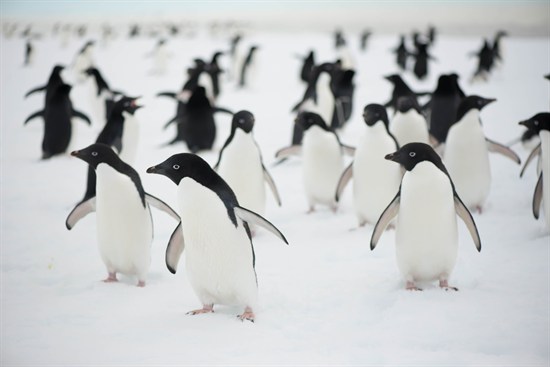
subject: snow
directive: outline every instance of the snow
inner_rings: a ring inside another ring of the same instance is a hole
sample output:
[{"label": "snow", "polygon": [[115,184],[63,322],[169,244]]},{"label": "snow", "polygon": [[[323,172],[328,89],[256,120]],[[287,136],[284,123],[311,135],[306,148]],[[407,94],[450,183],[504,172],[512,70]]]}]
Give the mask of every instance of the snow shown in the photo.
[{"label": "snow", "polygon": [[[43,94],[22,98],[29,89],[45,83],[54,64],[69,64],[86,39],[74,39],[63,49],[60,40],[48,37],[35,41],[36,57],[34,66],[22,68],[24,41],[18,38],[1,40],[1,366],[227,365],[409,365],[438,366],[447,365],[544,366],[549,364],[549,235],[542,218],[536,222],[531,213],[531,200],[536,180],[534,166],[519,180],[520,167],[500,156],[491,155],[492,187],[483,214],[474,214],[484,248],[478,254],[465,226],[459,221],[459,257],[450,281],[460,292],[444,292],[434,284],[424,285],[425,292],[407,292],[396,266],[393,230],[386,232],[373,252],[369,248],[372,225],[358,230],[349,188],[345,191],[337,214],[321,207],[310,215],[303,191],[300,160],[296,158],[274,168],[274,151],[290,143],[293,119],[290,109],[301,97],[305,87],[298,81],[300,63],[294,56],[315,49],[318,62],[336,59],[329,33],[289,33],[257,32],[245,36],[246,43],[261,45],[259,80],[247,89],[237,89],[232,81],[224,80],[219,105],[236,111],[248,108],[256,117],[255,136],[284,203],[279,209],[268,191],[266,217],[283,232],[291,244],[287,246],[270,233],[260,230],[254,239],[260,303],[255,324],[236,320],[240,307],[217,306],[213,314],[189,317],[185,312],[201,307],[186,278],[184,266],[173,276],[163,262],[167,241],[177,223],[163,213],[154,210],[155,235],[147,287],[137,289],[135,279],[124,277],[116,285],[100,282],[107,275],[97,249],[94,214],[86,217],[69,232],[63,224],[67,215],[83,194],[87,166],[81,161],[66,155],[40,162],[43,125],[39,119],[22,126],[26,117],[43,106]],[[175,113],[175,102],[154,96],[158,91],[179,91],[184,81],[184,71],[194,57],[208,58],[218,49],[227,49],[229,35],[212,39],[205,31],[194,38],[170,39],[167,46],[172,54],[166,76],[150,75],[154,60],[144,57],[157,41],[148,37],[134,40],[119,38],[95,48],[95,63],[113,88],[141,98],[144,107],[135,114],[141,123],[141,141],[135,166],[147,191],[176,207],[176,187],[166,178],[145,173],[146,168],[186,149],[183,144],[163,146],[176,132],[161,128]],[[516,122],[548,109],[550,97],[549,84],[542,76],[549,72],[549,38],[506,38],[505,62],[487,83],[468,84],[476,62],[465,55],[481,46],[481,37],[440,35],[431,53],[438,59],[432,63],[429,78],[419,83],[410,73],[403,77],[416,90],[434,90],[439,73],[458,72],[465,92],[499,99],[481,112],[487,137],[506,144],[523,132]],[[390,84],[381,77],[397,71],[391,50],[398,42],[397,35],[373,34],[365,53],[358,51],[359,36],[351,33],[347,36],[357,65],[355,105],[351,121],[340,137],[345,144],[355,145],[362,127],[361,110],[367,103],[384,103],[390,98]],[[102,126],[77,122],[73,149],[85,147],[94,141]],[[230,117],[217,115],[218,135],[214,151],[200,154],[212,165],[230,129]],[[89,113],[88,91],[86,84],[74,86],[71,95],[75,108]],[[517,144],[513,147],[524,161],[530,151]]]}]

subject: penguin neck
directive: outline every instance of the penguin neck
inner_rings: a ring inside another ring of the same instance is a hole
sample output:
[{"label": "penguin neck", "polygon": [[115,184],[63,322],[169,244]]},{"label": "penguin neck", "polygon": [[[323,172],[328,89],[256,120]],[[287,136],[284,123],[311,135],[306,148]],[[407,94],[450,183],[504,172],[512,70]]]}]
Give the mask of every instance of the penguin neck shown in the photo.
[{"label": "penguin neck", "polygon": [[480,122],[479,115],[480,111],[476,109],[471,109],[462,116],[456,123],[456,124],[460,124],[463,126],[469,126],[473,127],[478,126],[480,127]]}]

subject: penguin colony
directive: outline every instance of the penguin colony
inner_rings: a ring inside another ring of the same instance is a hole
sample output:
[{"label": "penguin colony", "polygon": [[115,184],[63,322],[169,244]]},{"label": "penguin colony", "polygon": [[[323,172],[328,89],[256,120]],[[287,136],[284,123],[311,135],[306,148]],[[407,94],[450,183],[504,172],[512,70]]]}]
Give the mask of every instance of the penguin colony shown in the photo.
[{"label": "penguin colony", "polygon": [[[208,58],[195,57],[186,69],[181,91],[158,91],[156,96],[175,102],[176,113],[163,127],[175,126],[176,134],[166,145],[178,145],[182,152],[167,157],[163,162],[151,162],[145,173],[164,176],[176,185],[177,201],[169,204],[147,192],[140,178],[144,173],[134,169],[141,141],[139,109],[148,107],[129,91],[111,89],[101,66],[94,61],[95,40],[85,40],[86,27],[77,27],[76,33],[84,42],[72,62],[54,66],[46,84],[30,90],[25,97],[45,91],[44,109],[31,114],[23,123],[40,117],[45,121],[41,158],[45,160],[68,152],[73,133],[73,116],[81,119],[100,131],[95,140],[69,153],[88,165],[84,198],[74,198],[75,206],[64,221],[70,231],[83,217],[95,212],[99,253],[107,272],[106,282],[118,282],[117,273],[136,278],[138,287],[146,286],[154,232],[150,206],[160,209],[174,219],[174,230],[166,245],[166,268],[174,274],[183,256],[187,278],[202,307],[188,313],[194,315],[214,312],[214,305],[238,305],[244,308],[238,319],[255,321],[260,283],[257,278],[254,245],[257,231],[267,230],[288,245],[283,229],[270,222],[266,203],[270,200],[277,206],[285,205],[253,131],[264,128],[261,120],[256,121],[255,111],[236,106],[219,106],[219,95],[254,86],[263,45],[252,43],[242,33],[236,33],[225,50],[213,49]],[[393,89],[388,101],[354,101],[355,84],[361,82],[355,73],[359,67],[342,30],[335,31],[334,60],[320,60],[314,48],[299,56],[297,75],[304,87],[303,96],[291,110],[295,120],[288,122],[290,144],[276,152],[277,165],[298,159],[302,169],[301,179],[308,215],[326,208],[336,213],[347,186],[352,185],[351,195],[358,226],[369,228],[371,251],[388,231],[395,231],[396,264],[407,290],[421,290],[420,285],[436,281],[443,290],[459,290],[449,283],[457,258],[458,239],[457,216],[466,226],[476,249],[481,252],[483,233],[472,214],[481,215],[492,185],[489,152],[499,153],[519,165],[521,160],[512,149],[485,136],[481,119],[482,110],[498,100],[462,90],[457,73],[441,74],[434,90],[414,91],[404,81],[408,72],[420,81],[430,75],[429,63],[438,60],[431,53],[436,40],[436,29],[431,26],[425,34],[400,35],[394,52],[398,73],[381,76]],[[536,220],[543,216],[546,230],[550,230],[550,196],[548,180],[550,173],[550,113],[534,111],[519,123],[527,129],[519,141],[534,140],[535,145],[521,171],[521,177],[531,161],[538,160],[537,179],[532,196],[532,214]],[[173,63],[169,37],[190,31],[171,23],[163,32],[149,31],[158,39],[151,52],[143,55],[152,59],[151,76],[163,76]],[[503,62],[502,38],[508,34],[499,30],[492,43],[485,39],[481,51],[470,54],[480,59],[471,81],[487,82],[491,71]],[[73,107],[70,93],[72,88],[89,88],[92,119]],[[348,123],[363,125],[356,147],[349,146],[339,138]],[[27,37],[23,65],[32,68],[35,50]],[[362,31],[359,42],[361,52],[367,52],[371,30]],[[133,39],[147,31],[135,23],[124,36]],[[219,152],[217,162],[210,164],[200,156],[207,151]],[[215,117],[220,113],[231,116],[231,124],[221,128]],[[362,121],[352,121],[352,113],[357,104],[363,110]],[[101,30],[104,44],[114,35],[107,25]],[[53,28],[64,44],[70,30]],[[222,147],[214,145],[218,136],[227,137]]]}]

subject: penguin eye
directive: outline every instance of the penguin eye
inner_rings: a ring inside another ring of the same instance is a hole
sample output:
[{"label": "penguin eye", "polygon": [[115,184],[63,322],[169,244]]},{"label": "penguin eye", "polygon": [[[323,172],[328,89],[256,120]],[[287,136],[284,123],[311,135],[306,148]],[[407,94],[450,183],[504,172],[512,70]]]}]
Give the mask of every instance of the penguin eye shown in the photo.
[{"label": "penguin eye", "polygon": [[173,167],[174,170],[179,170],[180,166],[178,164],[174,164]]},{"label": "penguin eye", "polygon": [[410,152],[409,155],[411,157],[415,157],[416,155],[416,153],[414,152]]},{"label": "penguin eye", "polygon": [[534,122],[533,122],[535,126],[538,126],[539,124],[538,120],[534,120]]},{"label": "penguin eye", "polygon": [[93,152],[92,150],[91,155],[95,157],[98,155],[98,152],[94,151]]}]

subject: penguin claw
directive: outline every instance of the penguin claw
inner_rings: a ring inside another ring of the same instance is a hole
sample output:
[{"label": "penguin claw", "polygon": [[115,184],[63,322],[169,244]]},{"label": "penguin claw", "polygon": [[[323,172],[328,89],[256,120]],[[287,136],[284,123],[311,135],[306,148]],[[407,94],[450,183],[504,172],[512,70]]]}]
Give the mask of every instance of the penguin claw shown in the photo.
[{"label": "penguin claw", "polygon": [[413,291],[423,291],[423,289],[417,287],[414,282],[408,281],[407,280],[406,289],[406,290]]},{"label": "penguin claw", "polygon": [[208,313],[214,313],[213,306],[208,305],[204,305],[202,309],[193,310],[186,313],[186,315],[196,315]]},{"label": "penguin claw", "polygon": [[243,322],[246,320],[251,321],[253,324],[255,321],[255,315],[251,309],[247,307],[243,313],[243,314],[237,316],[237,318],[238,318]]}]

